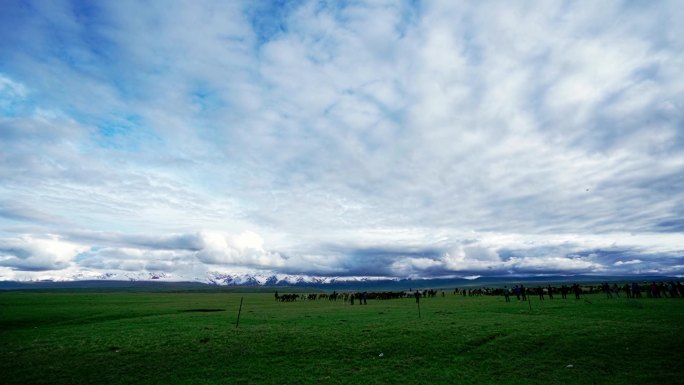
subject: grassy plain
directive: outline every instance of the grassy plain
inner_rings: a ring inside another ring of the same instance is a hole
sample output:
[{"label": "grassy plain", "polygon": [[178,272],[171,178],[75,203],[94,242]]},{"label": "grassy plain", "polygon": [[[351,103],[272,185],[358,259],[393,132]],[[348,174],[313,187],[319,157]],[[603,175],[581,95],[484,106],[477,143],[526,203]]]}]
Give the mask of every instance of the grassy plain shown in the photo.
[{"label": "grassy plain", "polygon": [[[505,303],[501,297],[466,297],[450,295],[422,300],[420,320],[414,299],[371,301],[365,306],[351,306],[325,300],[277,304],[269,293],[188,292],[94,292],[90,291],[44,292],[0,292],[0,384],[341,384],[345,383],[364,384],[680,384],[684,383],[682,352],[684,345],[684,299],[607,300],[599,294],[587,297],[591,302],[555,299],[542,302],[534,297],[530,304],[516,301]],[[244,300],[239,329],[235,324],[241,296]],[[226,309],[214,312],[186,311],[195,309]]]}]

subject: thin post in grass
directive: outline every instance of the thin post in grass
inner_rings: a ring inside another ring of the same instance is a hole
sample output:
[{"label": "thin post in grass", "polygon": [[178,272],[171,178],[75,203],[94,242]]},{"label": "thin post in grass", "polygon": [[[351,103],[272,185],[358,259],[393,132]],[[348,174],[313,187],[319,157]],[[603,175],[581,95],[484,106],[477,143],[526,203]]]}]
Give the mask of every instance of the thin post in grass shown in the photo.
[{"label": "thin post in grass", "polygon": [[530,313],[532,311],[530,297],[531,297],[528,293],[527,297],[529,308]]},{"label": "thin post in grass", "polygon": [[241,297],[240,306],[239,305],[239,310],[236,323],[236,329],[238,328],[239,324],[240,317],[241,313],[241,310],[242,306],[244,297]]},{"label": "thin post in grass", "polygon": [[418,311],[419,319],[421,318],[420,303],[420,301],[418,301]]},{"label": "thin post in grass", "polygon": [[418,309],[419,320],[421,318],[420,305],[420,298],[421,296],[419,291],[416,291],[414,294],[416,301]]}]

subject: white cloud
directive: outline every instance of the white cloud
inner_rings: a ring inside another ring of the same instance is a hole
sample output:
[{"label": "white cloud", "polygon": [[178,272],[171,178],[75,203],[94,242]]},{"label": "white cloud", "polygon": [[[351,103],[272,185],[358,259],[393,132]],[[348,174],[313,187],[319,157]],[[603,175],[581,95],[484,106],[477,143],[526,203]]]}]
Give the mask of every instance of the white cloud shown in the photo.
[{"label": "white cloud", "polygon": [[390,267],[392,272],[398,276],[410,276],[417,272],[428,270],[431,268],[440,267],[443,265],[440,261],[428,258],[408,258],[404,258],[398,259],[393,262]]},{"label": "white cloud", "polygon": [[201,249],[197,253],[197,257],[200,261],[211,264],[220,264],[250,266],[264,268],[275,268],[284,266],[285,262],[284,258],[277,253],[269,252],[263,249],[263,239],[256,233],[249,231],[245,231],[236,236],[228,236],[224,234],[213,232],[203,232],[199,234]]},{"label": "white cloud", "polygon": [[[451,276],[461,274],[485,273],[491,275],[551,273],[564,274],[620,272],[642,272],[645,268],[658,266],[662,271],[671,271],[681,260],[677,233],[666,236],[637,237],[627,234],[615,234],[589,239],[581,234],[540,237],[535,235],[478,233],[431,236],[430,230],[392,233],[387,230],[381,232],[351,233],[348,240],[335,237],[329,238],[342,243],[334,245],[320,238],[319,243],[292,245],[282,250],[267,248],[261,235],[248,231],[236,234],[215,231],[159,236],[125,234],[73,233],[67,239],[55,237],[40,239],[30,235],[0,239],[4,256],[0,264],[18,270],[49,271],[61,268],[64,276],[74,276],[75,267],[90,272],[130,274],[143,271],[172,273],[179,277],[202,277],[209,272],[265,272],[269,274],[339,275],[401,277]],[[638,270],[626,269],[639,264]],[[4,274],[5,279],[16,274]]]},{"label": "white cloud", "polygon": [[509,264],[514,266],[522,271],[531,272],[529,271],[544,272],[548,271],[555,272],[569,271],[572,272],[601,272],[607,270],[601,264],[594,262],[586,258],[573,258],[550,256],[542,257],[527,257],[519,259],[513,259]]},{"label": "white cloud", "polygon": [[4,266],[22,270],[59,270],[71,266],[77,255],[87,250],[87,247],[66,241],[55,235],[50,235],[42,237],[37,237],[30,235],[24,235],[16,237],[0,239],[0,266]]},{"label": "white cloud", "polygon": [[17,104],[21,104],[25,99],[28,93],[27,89],[23,84],[16,82],[9,78],[0,74],[0,112],[14,112],[9,109],[13,109]]},{"label": "white cloud", "polygon": [[[69,7],[39,4],[34,16],[15,11],[0,16],[0,28],[11,28],[0,51],[4,74],[0,74],[0,140],[7,144],[0,155],[0,236],[10,240],[24,233],[40,240],[53,233],[93,249],[79,263],[97,268],[201,271],[206,266],[333,274],[446,274],[450,272],[599,271],[604,268],[622,273],[631,267],[618,261],[643,260],[644,264],[670,266],[682,255],[681,224],[684,159],[681,121],[683,116],[682,27],[669,17],[679,6],[674,3],[632,4],[615,3],[469,4],[436,1],[423,3],[290,4],[278,9],[246,2],[177,4],[173,7],[116,2],[99,4],[78,19]],[[597,250],[624,250],[625,256],[590,255]]]},{"label": "white cloud", "polygon": [[642,261],[638,259],[633,259],[635,260],[621,261],[616,261],[614,264],[615,266],[628,265],[640,264],[644,261]]},{"label": "white cloud", "polygon": [[456,250],[446,253],[442,259],[446,269],[453,271],[486,271],[487,269],[498,268],[502,265],[502,262],[495,250],[478,247],[473,248],[471,247],[466,248],[459,246]]}]

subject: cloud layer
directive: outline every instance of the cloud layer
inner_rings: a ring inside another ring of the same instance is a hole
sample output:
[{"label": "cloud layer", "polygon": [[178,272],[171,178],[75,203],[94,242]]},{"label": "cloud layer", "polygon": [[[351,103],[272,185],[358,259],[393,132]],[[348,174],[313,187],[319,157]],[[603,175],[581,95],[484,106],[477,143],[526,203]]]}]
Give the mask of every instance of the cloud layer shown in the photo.
[{"label": "cloud layer", "polygon": [[356,2],[348,4],[308,1],[280,5],[249,2],[151,3],[7,2],[0,13],[0,250],[0,279],[33,274],[61,275],[111,271],[160,271],[197,277],[209,271],[264,271],[292,274],[368,276],[410,276],[612,273],[684,274],[684,76],[684,27],[672,17],[680,11],[678,2],[551,2],[540,4],[425,2]]}]

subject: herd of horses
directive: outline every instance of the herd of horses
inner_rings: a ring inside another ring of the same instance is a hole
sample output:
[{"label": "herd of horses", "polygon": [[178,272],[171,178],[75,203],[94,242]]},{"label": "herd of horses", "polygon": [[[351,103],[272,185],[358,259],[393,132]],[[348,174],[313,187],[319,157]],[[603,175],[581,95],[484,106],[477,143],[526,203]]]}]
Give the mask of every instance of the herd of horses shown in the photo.
[{"label": "herd of horses", "polygon": [[[581,286],[577,284],[570,286],[563,285],[558,287],[548,285],[526,288],[522,285],[516,285],[511,288],[506,287],[492,288],[487,287],[462,289],[457,288],[448,291],[454,295],[471,296],[505,296],[508,301],[508,295],[520,297],[520,292],[525,300],[527,295],[539,296],[542,300],[546,294],[552,299],[554,293],[561,294],[563,299],[567,293],[573,293],[578,300],[582,294],[604,293],[611,299],[613,294],[619,297],[621,292],[629,298],[641,298],[640,292],[644,292],[646,297],[650,298],[671,297],[684,297],[684,285],[680,282],[657,282],[640,284],[634,283],[621,286],[614,284],[612,286],[605,283],[598,285],[585,285]],[[446,291],[442,289],[413,290],[404,291],[360,292],[343,292],[300,294],[291,293],[279,295],[276,290],[274,300],[282,302],[291,302],[299,300],[309,301],[322,300],[336,301],[340,300],[345,303],[354,304],[355,299],[360,303],[365,303],[367,299],[384,300],[407,298],[431,298],[440,295],[444,298]],[[638,297],[634,294],[638,292]]]},{"label": "herd of horses", "polygon": [[[294,294],[285,294],[279,295],[277,291],[275,293],[275,300],[282,302],[292,302],[298,300],[312,301],[317,300],[325,300],[334,301],[341,300],[347,303],[352,303],[355,298],[361,301],[369,299],[383,300],[403,298],[414,295],[413,293],[409,293],[402,291],[372,292],[349,292],[339,293],[335,291],[331,293]],[[433,290],[426,291],[426,295],[436,296],[437,291]]]}]

